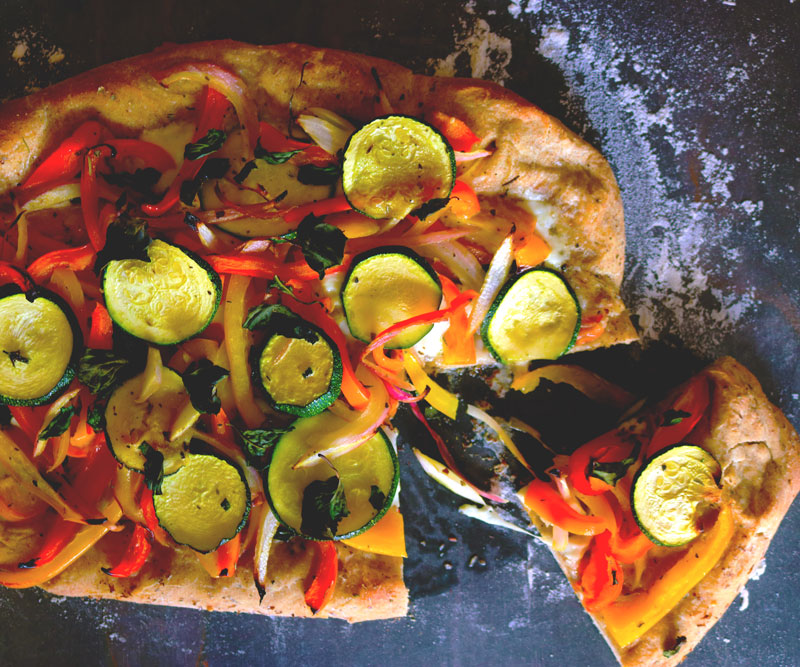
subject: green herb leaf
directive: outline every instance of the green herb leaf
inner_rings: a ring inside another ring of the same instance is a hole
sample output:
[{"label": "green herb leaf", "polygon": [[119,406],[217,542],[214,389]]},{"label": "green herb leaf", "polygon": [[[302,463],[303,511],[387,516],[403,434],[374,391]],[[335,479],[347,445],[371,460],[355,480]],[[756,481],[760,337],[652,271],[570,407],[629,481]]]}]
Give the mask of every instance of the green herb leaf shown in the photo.
[{"label": "green herb leaf", "polygon": [[679,652],[680,648],[688,639],[684,636],[677,636],[672,647],[664,650],[662,655],[666,658],[671,658]]},{"label": "green herb leaf", "polygon": [[373,508],[379,511],[385,506],[386,500],[386,496],[376,484],[371,486],[369,501]]},{"label": "green herb leaf", "polygon": [[339,522],[349,514],[342,484],[338,473],[325,480],[315,480],[306,487],[303,494],[301,531],[306,535],[322,539],[333,539],[336,533]]},{"label": "green herb leaf", "polygon": [[73,416],[77,414],[78,410],[77,406],[73,404],[69,404],[62,407],[59,411],[41,432],[38,439],[41,440],[46,440],[50,438],[59,436],[68,430]]},{"label": "green herb leaf", "polygon": [[190,365],[182,375],[182,379],[194,408],[199,412],[209,414],[219,414],[221,403],[216,390],[216,384],[221,380],[229,375],[229,371],[213,364],[208,359],[200,359]]},{"label": "green herb leaf", "polygon": [[217,129],[210,129],[205,136],[197,142],[186,144],[184,152],[184,157],[189,160],[197,160],[207,156],[215,152],[221,148],[227,136],[224,131]]},{"label": "green herb leaf", "polygon": [[95,432],[100,432],[104,430],[106,426],[105,413],[106,405],[106,401],[102,400],[97,400],[89,409],[87,413],[87,422]]},{"label": "green herb leaf", "polygon": [[691,413],[685,411],[668,409],[664,412],[661,425],[664,426],[671,426],[679,424],[686,418],[690,417]]},{"label": "green herb leaf", "polygon": [[287,337],[305,340],[313,344],[318,340],[319,335],[310,325],[283,305],[277,304],[268,305],[262,304],[251,309],[242,327],[252,330],[258,329],[267,330]]},{"label": "green herb leaf", "polygon": [[439,211],[449,203],[449,198],[435,198],[437,199],[432,199],[425,203],[417,209],[411,212],[411,215],[418,217],[419,219],[423,219],[435,212]]},{"label": "green herb leaf", "polygon": [[143,169],[136,169],[133,173],[123,172],[107,174],[103,173],[100,174],[108,183],[124,190],[131,190],[145,196],[147,203],[152,203],[155,198],[152,189],[160,179],[162,174],[156,169],[152,167],[148,167]]},{"label": "green herb leaf", "polygon": [[185,181],[180,185],[180,200],[188,206],[192,205],[200,190],[200,189],[207,180],[224,178],[230,168],[230,161],[226,158],[209,158],[203,165],[194,179]]},{"label": "green herb leaf", "polygon": [[613,486],[622,478],[625,476],[628,470],[638,459],[639,452],[641,448],[641,442],[637,441],[630,455],[621,461],[615,462],[601,462],[592,458],[590,461],[588,474],[602,480],[606,483]]},{"label": "green herb leaf", "polygon": [[306,261],[313,270],[317,271],[320,279],[324,277],[325,270],[334,266],[341,264],[347,239],[343,232],[336,227],[324,222],[324,218],[315,216],[312,214],[305,217],[298,226],[291,241],[300,247]]},{"label": "green herb leaf", "polygon": [[85,350],[79,362],[77,375],[80,382],[84,384],[93,394],[103,396],[110,392],[119,381],[123,372],[127,369],[130,363],[128,359],[120,356],[113,351],[105,350],[98,350],[89,348]]},{"label": "green herb leaf", "polygon": [[10,409],[5,405],[0,405],[0,429],[6,428],[11,425],[12,415]]},{"label": "green herb leaf", "polygon": [[238,431],[238,434],[243,446],[248,461],[256,468],[263,468],[265,464],[264,460],[267,455],[277,443],[282,436],[292,430],[291,426],[287,428],[253,429]]},{"label": "green herb leaf", "polygon": [[163,479],[163,466],[164,458],[163,454],[146,443],[142,443],[139,447],[140,450],[145,457],[145,464],[143,472],[146,486],[156,495],[161,494],[161,487]]},{"label": "green herb leaf", "polygon": [[296,532],[284,524],[279,524],[273,539],[282,542],[286,542],[292,539],[297,535]]},{"label": "green herb leaf", "polygon": [[239,184],[243,183],[252,171],[258,167],[257,163],[253,160],[249,160],[242,168],[234,177],[234,181]]},{"label": "green herb leaf", "polygon": [[293,156],[302,151],[299,149],[281,152],[270,152],[263,149],[259,142],[254,151],[255,158],[263,160],[269,164],[274,165],[284,164],[286,162]]},{"label": "green herb leaf", "polygon": [[98,252],[94,268],[95,273],[99,274],[108,263],[115,260],[130,259],[137,259],[142,261],[149,262],[149,257],[147,253],[147,249],[151,243],[151,239],[147,231],[147,225],[145,221],[121,215],[109,225],[106,235],[106,242],[102,250]]},{"label": "green herb leaf", "polygon": [[341,175],[341,168],[336,164],[321,166],[310,164],[300,166],[297,176],[297,180],[301,183],[307,185],[330,185],[336,183]]},{"label": "green herb leaf", "polygon": [[275,289],[290,296],[300,303],[308,305],[315,303],[314,301],[303,301],[297,297],[293,289],[287,285],[276,275],[272,280],[267,287],[267,289]]}]

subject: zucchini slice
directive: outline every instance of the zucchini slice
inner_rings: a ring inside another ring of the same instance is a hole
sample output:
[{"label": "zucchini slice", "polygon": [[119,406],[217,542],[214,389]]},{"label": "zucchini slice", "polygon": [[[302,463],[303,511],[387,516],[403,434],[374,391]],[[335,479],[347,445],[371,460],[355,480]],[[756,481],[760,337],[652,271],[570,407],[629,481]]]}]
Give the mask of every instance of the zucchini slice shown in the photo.
[{"label": "zucchini slice", "polygon": [[698,522],[709,506],[719,500],[719,489],[716,482],[721,470],[719,464],[713,456],[701,447],[687,444],[678,444],[659,452],[643,465],[635,477],[631,492],[631,504],[634,516],[642,531],[654,544],[670,547],[681,546],[695,539],[702,532]]},{"label": "zucchini slice", "polygon": [[365,125],[351,136],[344,150],[342,182],[345,196],[353,208],[370,217],[401,219],[430,200],[448,198],[455,182],[456,168],[454,150],[436,129],[414,118],[400,115],[392,115],[377,119]]},{"label": "zucchini slice", "polygon": [[[312,325],[304,322],[308,328],[308,338],[292,336],[285,332],[274,332],[267,336],[263,342],[252,350],[251,365],[255,382],[263,391],[275,409],[301,417],[313,416],[328,408],[340,395],[343,367],[338,348],[326,334]],[[314,338],[313,342],[307,339]]]},{"label": "zucchini slice", "polygon": [[219,276],[205,261],[183,249],[157,239],[151,242],[146,251],[150,261],[136,259],[114,260],[108,263],[103,276],[103,289],[109,314],[115,323],[133,336],[158,345],[172,345],[190,338],[205,329],[214,317],[221,299],[221,282]]},{"label": "zucchini slice", "polygon": [[316,465],[292,469],[296,462],[313,450],[317,450],[327,434],[342,427],[344,420],[327,411],[315,416],[298,420],[290,431],[281,437],[274,449],[266,477],[266,490],[271,507],[280,521],[297,533],[312,539],[324,539],[317,535],[305,535],[303,529],[303,504],[305,491],[312,483],[328,480],[338,473],[346,502],[348,514],[339,521],[334,536],[336,540],[353,537],[367,530],[383,516],[393,502],[399,481],[399,466],[394,448],[382,431],[378,431],[373,437],[352,451],[331,460],[336,472],[322,460]]},{"label": "zucchini slice", "polygon": [[[343,284],[341,298],[344,311],[352,336],[364,342],[369,342],[378,334],[393,324],[421,314],[437,310],[440,306],[442,295],[441,285],[437,274],[425,260],[414,252],[402,246],[386,246],[358,255],[353,261]],[[386,349],[408,348],[420,341],[431,329],[433,325],[418,325],[406,329],[386,344]]]},{"label": "zucchini slice", "polygon": [[189,454],[179,469],[171,474],[165,475],[161,484],[161,493],[153,496],[155,512],[159,523],[176,541],[202,553],[208,553],[236,536],[246,523],[250,509],[250,493],[242,472],[239,468],[216,456],[201,454]]},{"label": "zucchini slice", "polygon": [[144,443],[164,455],[163,469],[165,474],[170,474],[180,467],[186,455],[191,437],[187,431],[173,441],[167,440],[177,417],[189,402],[189,396],[179,374],[167,367],[163,367],[160,386],[143,401],[137,402],[147,378],[146,373],[142,373],[122,383],[110,396],[105,411],[107,442],[115,458],[129,469],[143,472],[146,464]]},{"label": "zucchini slice", "polygon": [[548,269],[531,269],[511,278],[501,290],[489,310],[482,324],[481,333],[485,345],[492,355],[503,364],[524,363],[533,360],[553,360],[566,353],[574,344],[580,328],[581,308],[573,291],[562,275]]},{"label": "zucchini slice", "polygon": [[83,344],[82,334],[76,318],[64,300],[50,291],[37,287],[24,294],[17,285],[7,285],[0,288],[0,404],[33,406],[49,403],[65,390],[74,377]]}]

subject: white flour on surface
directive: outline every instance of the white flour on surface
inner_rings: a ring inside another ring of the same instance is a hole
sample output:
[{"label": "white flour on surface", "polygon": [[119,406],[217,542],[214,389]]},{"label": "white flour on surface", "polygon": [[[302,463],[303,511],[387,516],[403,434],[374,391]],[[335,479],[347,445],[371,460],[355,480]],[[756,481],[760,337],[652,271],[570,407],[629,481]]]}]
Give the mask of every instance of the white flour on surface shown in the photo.
[{"label": "white flour on surface", "polygon": [[41,82],[36,73],[37,69],[44,66],[53,69],[65,60],[66,55],[62,48],[55,45],[34,29],[24,28],[13,32],[10,46],[11,60],[24,71],[29,71],[30,76],[25,88],[25,95],[39,90]]}]

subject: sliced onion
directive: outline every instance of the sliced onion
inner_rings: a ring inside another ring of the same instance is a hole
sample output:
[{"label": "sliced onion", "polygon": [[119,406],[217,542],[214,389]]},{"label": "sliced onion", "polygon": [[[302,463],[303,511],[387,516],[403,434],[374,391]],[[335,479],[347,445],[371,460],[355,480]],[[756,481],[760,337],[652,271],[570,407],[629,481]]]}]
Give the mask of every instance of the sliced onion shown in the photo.
[{"label": "sliced onion", "polygon": [[459,512],[470,518],[473,518],[495,526],[506,528],[510,530],[522,533],[540,539],[540,536],[505,519],[493,508],[487,505],[481,507],[477,507],[473,505],[466,504],[459,507]]},{"label": "sliced onion", "polygon": [[552,528],[552,549],[561,553],[567,549],[569,542],[569,532],[564,529],[554,525]]},{"label": "sliced onion", "polygon": [[403,403],[411,404],[416,403],[426,398],[431,389],[431,386],[426,386],[421,394],[415,396],[401,389],[395,387],[390,383],[384,380],[384,385],[390,397],[391,397],[397,401]]},{"label": "sliced onion", "polygon": [[125,517],[136,523],[144,523],[144,516],[140,505],[136,500],[138,494],[144,481],[144,476],[139,472],[128,469],[124,467],[117,468],[116,478],[113,485],[114,496],[118,503]]},{"label": "sliced onion", "polygon": [[313,107],[306,110],[311,113],[303,113],[297,118],[297,122],[316,144],[329,153],[335,155],[343,149],[350,136],[355,132],[356,128],[348,121],[334,112],[318,107]]},{"label": "sliced onion", "polygon": [[477,150],[475,151],[466,152],[454,151],[455,155],[455,159],[456,163],[461,163],[468,162],[492,155],[492,151],[482,150]]},{"label": "sliced onion", "polygon": [[466,410],[468,415],[484,423],[495,432],[504,445],[521,464],[529,471],[533,474],[535,474],[533,470],[524,458],[514,442],[503,427],[490,415],[481,409],[469,403]]},{"label": "sliced onion", "polygon": [[485,501],[481,497],[463,478],[456,474],[448,467],[429,457],[416,448],[411,448],[422,468],[432,479],[452,492],[479,505],[485,505]]},{"label": "sliced onion", "polygon": [[468,329],[470,333],[475,332],[481,324],[495,298],[506,281],[513,262],[513,235],[509,234],[503,241],[492,259],[477,300],[474,305],[470,317]]},{"label": "sliced onion", "polygon": [[261,516],[256,519],[251,516],[251,521],[260,520],[253,559],[253,570],[254,582],[259,594],[259,601],[262,601],[266,591],[267,581],[267,571],[270,552],[273,541],[279,525],[278,520],[265,502],[261,507]]},{"label": "sliced onion", "polygon": [[61,409],[71,402],[80,392],[79,387],[65,393],[50,405],[45,415],[40,428],[37,434],[36,440],[37,444],[34,456],[41,454],[39,450],[39,442],[47,442],[41,439],[41,434],[50,424],[53,419],[57,416]]},{"label": "sliced onion", "polygon": [[465,289],[479,290],[484,280],[484,271],[479,261],[469,250],[456,240],[447,244],[426,245],[419,248],[420,254],[430,259],[441,261]]}]

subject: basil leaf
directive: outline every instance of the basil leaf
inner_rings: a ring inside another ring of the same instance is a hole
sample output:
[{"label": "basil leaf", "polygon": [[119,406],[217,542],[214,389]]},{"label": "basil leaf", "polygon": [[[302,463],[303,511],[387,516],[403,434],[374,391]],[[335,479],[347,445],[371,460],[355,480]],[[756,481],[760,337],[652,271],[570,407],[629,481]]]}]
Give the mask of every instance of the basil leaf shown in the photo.
[{"label": "basil leaf", "polygon": [[669,658],[674,656],[679,652],[680,648],[688,639],[684,636],[677,636],[672,647],[668,649],[664,649],[663,654],[664,658]]},{"label": "basil leaf", "polygon": [[[324,277],[325,270],[342,263],[347,238],[342,231],[336,227],[324,222],[323,218],[312,214],[305,217],[300,223],[290,240],[300,248],[306,261],[313,270],[317,271],[320,279]],[[283,237],[288,238],[289,234]]]},{"label": "basil leaf", "polygon": [[211,158],[205,162],[194,179],[185,181],[180,185],[180,200],[188,206],[192,205],[202,186],[207,180],[224,178],[230,168],[230,161],[226,158]]},{"label": "basil leaf", "polygon": [[671,426],[676,425],[683,421],[683,419],[690,417],[691,413],[685,411],[669,409],[664,412],[661,425],[664,426]]},{"label": "basil leaf", "polygon": [[377,485],[372,485],[370,492],[369,501],[373,508],[379,511],[385,506],[386,500],[386,496],[380,489]]},{"label": "basil leaf", "polygon": [[297,176],[297,180],[304,185],[330,185],[336,183],[340,177],[341,171],[340,167],[335,164],[321,166],[310,164],[300,166]]},{"label": "basil leaf", "polygon": [[221,148],[227,136],[224,131],[217,129],[210,129],[204,137],[194,143],[190,143],[185,146],[184,155],[185,159],[192,160],[197,160],[207,156],[215,152]]},{"label": "basil leaf", "polygon": [[108,183],[124,190],[131,190],[145,196],[148,203],[152,203],[155,198],[152,189],[160,179],[162,174],[156,169],[152,167],[148,167],[143,169],[136,169],[133,173],[123,172],[107,174],[103,173],[100,174]]},{"label": "basil leaf", "polygon": [[630,455],[621,461],[617,462],[601,462],[592,458],[590,461],[588,474],[597,478],[612,486],[618,481],[625,476],[628,470],[638,459],[639,452],[641,448],[641,443],[637,440],[636,444]]},{"label": "basil leaf", "polygon": [[423,219],[435,212],[436,212],[447,206],[450,200],[449,198],[436,198],[428,201],[410,214],[419,218]]},{"label": "basil leaf", "polygon": [[163,467],[164,457],[162,453],[151,447],[147,443],[143,443],[138,447],[145,457],[145,463],[143,472],[146,486],[156,495],[161,494],[161,487],[163,479]]},{"label": "basil leaf", "polygon": [[314,301],[304,301],[298,298],[293,289],[282,281],[279,276],[276,275],[272,280],[267,287],[267,289],[275,289],[290,296],[300,303],[308,305],[315,303]]},{"label": "basil leaf", "polygon": [[129,360],[118,355],[114,351],[90,349],[85,350],[79,362],[77,374],[79,381],[85,385],[93,394],[104,396],[117,384],[122,374],[130,364]]},{"label": "basil leaf", "polygon": [[78,409],[73,403],[62,407],[59,411],[41,432],[37,440],[46,440],[50,438],[59,436],[68,430],[73,416],[77,414]]},{"label": "basil leaf", "polygon": [[268,330],[290,338],[301,339],[313,344],[319,339],[318,333],[301,318],[284,306],[277,304],[268,305],[263,304],[252,308],[242,326],[248,329],[253,330],[259,329]]},{"label": "basil leaf", "polygon": [[213,364],[208,359],[200,359],[189,366],[181,377],[188,393],[193,407],[199,412],[209,414],[219,414],[221,403],[216,390],[216,384],[221,380],[229,375],[229,371]]},{"label": "basil leaf", "polygon": [[239,184],[243,183],[251,172],[258,166],[254,159],[245,164],[241,170],[234,176],[234,181]]},{"label": "basil leaf", "polygon": [[335,536],[339,522],[349,514],[342,484],[337,473],[326,480],[315,480],[306,487],[303,494],[301,530],[303,534],[320,539],[331,539]]},{"label": "basil leaf", "polygon": [[282,542],[286,542],[297,536],[296,532],[284,524],[279,524],[273,539]]},{"label": "basil leaf", "polygon": [[121,215],[110,224],[106,233],[106,241],[103,249],[98,252],[94,267],[95,274],[99,274],[108,263],[115,260],[130,259],[137,259],[146,262],[150,261],[147,252],[151,239],[147,231],[147,225],[145,221]]},{"label": "basil leaf", "polygon": [[269,164],[274,165],[283,164],[296,154],[301,152],[301,149],[279,152],[270,152],[263,149],[259,142],[254,151],[255,158],[263,160]]},{"label": "basil leaf", "polygon": [[0,429],[6,428],[11,425],[12,415],[10,410],[7,405],[0,404]]},{"label": "basil leaf", "polygon": [[87,422],[95,432],[100,432],[104,430],[106,426],[105,413],[106,405],[106,401],[102,400],[97,400],[89,409],[87,413]]},{"label": "basil leaf", "polygon": [[257,429],[252,429],[241,431],[237,431],[247,459],[249,463],[258,469],[263,469],[266,465],[266,458],[268,454],[274,447],[282,436],[292,430],[292,426],[285,428]]}]

